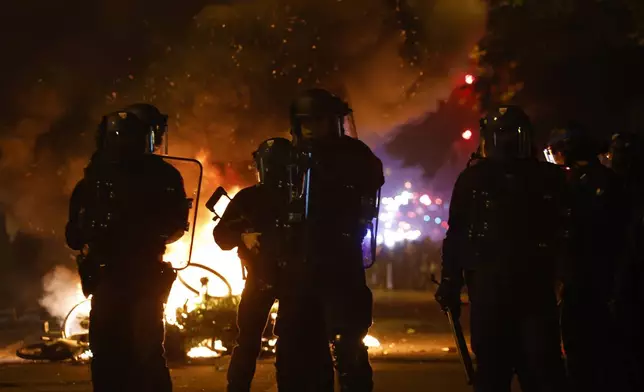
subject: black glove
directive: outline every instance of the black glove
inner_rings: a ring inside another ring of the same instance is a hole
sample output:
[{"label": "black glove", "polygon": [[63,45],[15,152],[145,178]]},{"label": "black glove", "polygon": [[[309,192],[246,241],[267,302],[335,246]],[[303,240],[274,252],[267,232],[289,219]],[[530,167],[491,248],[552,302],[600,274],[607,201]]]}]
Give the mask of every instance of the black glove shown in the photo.
[{"label": "black glove", "polygon": [[171,263],[167,262],[163,262],[159,271],[160,285],[161,292],[160,293],[160,298],[162,299],[163,303],[167,302],[171,289],[177,277],[177,271],[173,268]]},{"label": "black glove", "polygon": [[449,278],[443,278],[435,294],[435,298],[443,311],[451,310],[454,319],[458,319],[460,316],[460,311],[461,303],[460,299],[461,283]]}]

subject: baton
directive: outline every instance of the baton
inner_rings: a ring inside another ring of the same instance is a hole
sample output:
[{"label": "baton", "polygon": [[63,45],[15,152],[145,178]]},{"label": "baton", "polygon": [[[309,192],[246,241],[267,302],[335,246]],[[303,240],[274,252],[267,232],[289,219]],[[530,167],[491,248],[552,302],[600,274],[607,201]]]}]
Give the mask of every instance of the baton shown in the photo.
[{"label": "baton", "polygon": [[467,345],[460,322],[454,318],[452,310],[448,308],[445,312],[449,322],[456,345],[458,354],[462,365],[465,371],[466,381],[468,385],[472,385],[475,372],[470,354]]},{"label": "baton", "polygon": [[[454,318],[453,312],[448,306],[444,311],[448,319],[456,345],[458,354],[465,373],[467,384],[472,386],[475,372],[474,368],[467,344],[465,339],[460,321]],[[432,282],[438,285],[440,284],[436,279],[433,273],[431,277]]]}]

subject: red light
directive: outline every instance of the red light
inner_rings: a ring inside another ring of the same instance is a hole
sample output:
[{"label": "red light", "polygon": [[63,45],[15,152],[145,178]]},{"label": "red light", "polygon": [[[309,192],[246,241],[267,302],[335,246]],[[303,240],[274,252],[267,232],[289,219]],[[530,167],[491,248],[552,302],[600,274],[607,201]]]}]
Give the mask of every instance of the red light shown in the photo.
[{"label": "red light", "polygon": [[470,140],[473,135],[471,130],[469,128],[462,133],[462,138],[466,140]]},{"label": "red light", "polygon": [[473,84],[475,80],[475,77],[473,75],[469,74],[468,73],[465,77],[465,83],[469,85]]}]

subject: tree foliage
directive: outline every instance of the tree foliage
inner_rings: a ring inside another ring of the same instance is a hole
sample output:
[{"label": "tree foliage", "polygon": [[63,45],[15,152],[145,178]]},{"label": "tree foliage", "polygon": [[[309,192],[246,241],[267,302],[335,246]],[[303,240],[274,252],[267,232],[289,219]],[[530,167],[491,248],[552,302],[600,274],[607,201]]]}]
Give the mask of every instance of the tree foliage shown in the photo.
[{"label": "tree foliage", "polygon": [[[598,137],[605,137],[617,131],[631,130],[635,131],[644,127],[644,79],[640,76],[644,66],[644,1],[635,0],[489,0],[487,31],[474,53],[479,73],[475,87],[479,98],[479,108],[481,112],[497,104],[506,103],[522,105],[532,118],[538,133],[538,141],[544,142],[552,128],[572,120],[580,122]],[[389,144],[389,149],[394,155],[407,156],[406,163],[421,165],[430,177],[444,161],[452,143],[457,139],[462,131],[459,125],[463,116],[468,116],[470,108],[462,107],[462,112],[454,112],[451,105],[443,105],[423,123],[407,127]],[[413,152],[422,144],[425,154]],[[411,135],[422,135],[422,142]],[[444,118],[439,122],[433,122],[432,118]],[[452,136],[444,136],[441,132],[451,132]]]}]

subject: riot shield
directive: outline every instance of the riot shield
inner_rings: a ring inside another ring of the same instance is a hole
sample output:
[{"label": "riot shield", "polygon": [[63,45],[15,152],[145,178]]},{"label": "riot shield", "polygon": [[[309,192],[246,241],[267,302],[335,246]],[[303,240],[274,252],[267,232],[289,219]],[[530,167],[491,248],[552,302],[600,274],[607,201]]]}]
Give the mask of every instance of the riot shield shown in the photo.
[{"label": "riot shield", "polygon": [[183,236],[168,245],[164,257],[164,261],[172,263],[173,267],[178,270],[182,270],[188,267],[191,262],[193,250],[195,234],[198,229],[198,211],[200,199],[200,194],[203,177],[203,168],[202,163],[195,159],[162,155],[162,158],[177,169],[183,177],[187,200],[190,210],[188,216],[188,222],[186,222],[186,230]]},{"label": "riot shield", "polygon": [[218,209],[219,201],[224,197],[228,199],[228,202],[232,200],[226,191],[222,186],[219,186],[213,193],[205,204],[206,208],[214,214],[213,221],[218,222],[223,214],[223,209]]},{"label": "riot shield", "polygon": [[375,263],[376,259],[377,247],[379,215],[381,193],[381,189],[379,189],[376,195],[375,199],[369,201],[368,205],[363,207],[365,209],[364,213],[366,224],[366,233],[363,239],[362,244],[363,266],[367,269],[371,268]]},{"label": "riot shield", "polygon": [[[296,163],[292,169],[289,182],[289,190],[291,206],[303,206],[303,214],[291,213],[289,219],[290,223],[300,222],[302,221],[306,222],[309,218],[311,201],[310,198],[310,190],[313,179],[312,174],[313,156],[311,151],[304,150],[297,153],[295,160]],[[381,189],[378,189],[375,196],[368,198],[364,198],[362,208],[362,220],[364,230],[362,240],[362,258],[363,266],[367,269],[373,266],[376,260],[378,238],[379,208],[380,210]],[[306,250],[309,239],[308,233],[304,235],[304,246]],[[305,231],[309,228],[305,225]]]},{"label": "riot shield", "polygon": [[65,318],[62,325],[62,338],[69,338],[76,335],[85,334],[89,334],[89,316],[91,308],[91,298],[88,298],[75,305],[69,312]]},{"label": "riot shield", "polygon": [[356,126],[355,119],[353,113],[349,113],[344,119],[344,124],[345,135],[355,139],[358,139],[357,127]]},{"label": "riot shield", "polygon": [[[219,222],[223,215],[225,210],[232,199],[228,194],[226,190],[220,185],[213,193],[210,197],[205,204],[206,208],[214,215],[213,220],[215,223],[215,227]],[[240,263],[242,278],[245,281],[247,277],[246,268],[242,260],[240,258]],[[232,293],[231,285],[227,284],[229,289],[230,293]]]},{"label": "riot shield", "polygon": [[[371,202],[367,209],[372,211],[363,211],[364,215],[366,231],[362,241],[362,250],[363,264],[365,269],[369,269],[375,264],[377,251],[378,235],[378,223],[381,192],[380,188],[377,193],[376,199]],[[353,138],[358,139],[357,129],[353,112],[350,112],[344,119],[344,124],[345,135]]]}]

